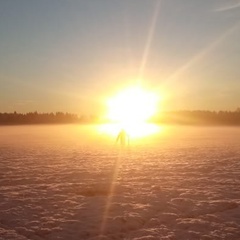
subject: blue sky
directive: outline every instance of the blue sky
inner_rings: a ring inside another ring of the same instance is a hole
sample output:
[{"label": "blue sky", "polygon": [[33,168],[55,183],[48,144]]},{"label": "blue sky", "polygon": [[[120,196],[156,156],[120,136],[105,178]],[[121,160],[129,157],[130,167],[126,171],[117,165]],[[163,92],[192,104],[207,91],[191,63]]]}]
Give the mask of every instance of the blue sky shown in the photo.
[{"label": "blue sky", "polygon": [[167,110],[186,109],[234,110],[240,106],[240,0],[234,0],[132,0],[50,0],[35,1],[27,0],[0,1],[0,112],[10,112],[15,110],[20,112],[37,111],[41,112],[64,111],[79,113],[99,113],[104,107],[104,99],[123,87],[133,84],[141,77],[144,86],[159,92],[163,96],[162,108]]}]

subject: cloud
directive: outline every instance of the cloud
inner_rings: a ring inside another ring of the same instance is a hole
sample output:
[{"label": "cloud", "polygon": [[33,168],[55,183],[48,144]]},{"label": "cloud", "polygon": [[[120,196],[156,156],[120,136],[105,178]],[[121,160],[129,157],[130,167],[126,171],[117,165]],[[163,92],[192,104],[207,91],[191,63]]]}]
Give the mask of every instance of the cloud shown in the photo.
[{"label": "cloud", "polygon": [[215,9],[214,11],[217,12],[221,12],[236,9],[234,8],[239,8],[240,6],[240,0],[238,3],[231,5],[229,5]]}]

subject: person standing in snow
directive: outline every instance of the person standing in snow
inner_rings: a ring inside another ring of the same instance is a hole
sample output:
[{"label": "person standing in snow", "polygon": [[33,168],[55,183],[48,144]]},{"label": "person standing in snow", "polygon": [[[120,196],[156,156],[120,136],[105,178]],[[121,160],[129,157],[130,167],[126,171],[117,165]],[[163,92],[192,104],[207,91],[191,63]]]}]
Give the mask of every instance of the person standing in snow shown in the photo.
[{"label": "person standing in snow", "polygon": [[126,144],[127,141],[129,145],[129,137],[125,130],[123,129],[122,128],[118,135],[116,139],[116,143],[120,142],[120,143],[123,148]]}]

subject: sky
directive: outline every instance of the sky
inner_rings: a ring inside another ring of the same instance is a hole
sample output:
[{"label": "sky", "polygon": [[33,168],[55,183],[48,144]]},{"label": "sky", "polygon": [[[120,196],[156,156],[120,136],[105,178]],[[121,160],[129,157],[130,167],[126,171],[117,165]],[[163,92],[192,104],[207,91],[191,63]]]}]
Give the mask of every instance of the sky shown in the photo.
[{"label": "sky", "polygon": [[60,111],[81,114],[99,114],[104,108],[106,99],[125,87],[138,83],[161,96],[161,109],[166,110],[235,110],[240,104],[240,0],[90,0],[43,0],[39,1],[25,0],[1,0],[0,5],[0,112],[27,112],[31,111],[46,112],[53,112]]}]

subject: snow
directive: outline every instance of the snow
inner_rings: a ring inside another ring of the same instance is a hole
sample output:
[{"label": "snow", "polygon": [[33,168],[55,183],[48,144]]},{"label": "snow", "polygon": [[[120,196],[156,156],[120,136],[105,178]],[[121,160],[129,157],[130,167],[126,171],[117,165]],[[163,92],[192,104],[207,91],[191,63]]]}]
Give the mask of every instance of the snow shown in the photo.
[{"label": "snow", "polygon": [[141,141],[131,141],[131,146],[122,150],[117,146],[113,145],[115,139],[102,135],[92,134],[78,126],[43,126],[1,127],[0,132],[0,240],[20,240],[101,239],[132,239],[136,240],[149,239],[240,239],[240,128],[214,128],[178,127],[166,129],[165,133],[160,133]]}]

